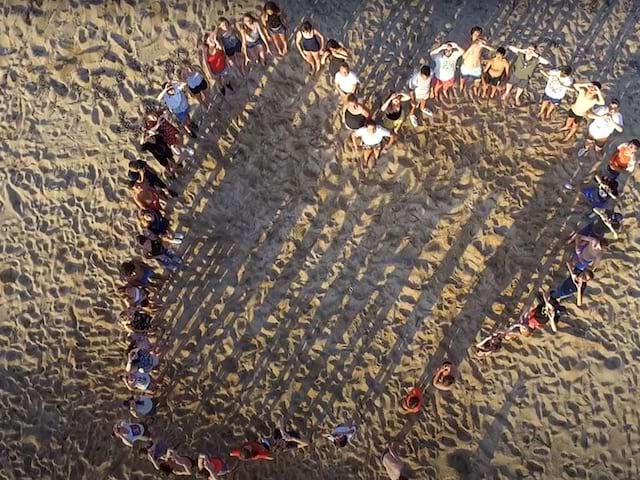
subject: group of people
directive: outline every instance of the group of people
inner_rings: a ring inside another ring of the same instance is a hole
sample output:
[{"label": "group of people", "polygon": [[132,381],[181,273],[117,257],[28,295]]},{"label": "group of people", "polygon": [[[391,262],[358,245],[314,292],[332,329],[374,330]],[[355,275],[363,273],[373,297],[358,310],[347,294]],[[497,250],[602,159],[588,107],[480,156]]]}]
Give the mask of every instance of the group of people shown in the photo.
[{"label": "group of people", "polygon": [[[150,153],[162,169],[161,173],[144,160],[130,161],[128,178],[141,229],[136,239],[141,256],[123,263],[120,267],[126,306],[121,319],[129,340],[123,383],[132,394],[122,404],[136,420],[153,415],[157,407],[152,394],[157,388],[152,377],[162,357],[153,340],[156,314],[160,311],[159,290],[172,272],[179,268],[183,260],[173,250],[184,238],[172,229],[166,204],[178,194],[168,186],[194,151],[184,141],[185,136],[196,137],[199,129],[191,117],[191,97],[207,110],[213,102],[213,84],[223,96],[234,91],[234,81],[243,77],[254,64],[266,64],[268,54],[287,55],[289,23],[276,3],[267,1],[259,15],[245,13],[237,24],[222,16],[214,29],[202,37],[200,66],[183,59],[179,77],[164,84],[157,98],[142,107],[143,130],[139,149]],[[513,91],[514,105],[519,106],[539,65],[550,66],[540,47],[490,46],[480,27],[472,28],[466,47],[448,41],[429,52],[433,63],[420,66],[408,79],[406,91],[392,91],[374,113],[358,97],[360,80],[350,67],[352,53],[338,41],[327,38],[308,21],[302,22],[292,37],[297,50],[314,74],[327,66],[340,102],[341,121],[350,133],[348,143],[354,151],[362,151],[361,172],[373,169],[382,152],[394,144],[407,117],[414,128],[433,115],[433,103],[450,100],[453,92],[473,97],[509,99]],[[486,356],[499,351],[504,339],[529,335],[547,323],[555,333],[558,320],[565,309],[561,302],[575,295],[580,306],[588,282],[594,278],[594,271],[607,246],[607,237],[618,238],[622,217],[612,205],[618,197],[619,174],[634,172],[635,154],[640,144],[635,138],[619,146],[608,162],[606,171],[595,176],[594,182],[579,191],[592,210],[588,222],[567,240],[574,247],[567,263],[567,278],[549,292],[541,291],[534,305],[524,311],[516,324],[488,336],[476,345],[477,355]],[[281,418],[270,435],[245,443],[225,456],[200,454],[196,458],[180,455],[138,421],[121,420],[114,425],[113,434],[129,447],[140,441],[143,452],[159,471],[186,476],[198,471],[213,480],[234,470],[240,461],[272,460],[278,452],[307,447],[311,442],[295,430],[287,430]],[[574,137],[581,123],[590,121],[584,146],[577,152],[580,158],[592,153],[599,158],[612,134],[623,131],[623,120],[618,99],[606,103],[599,82],[575,82],[568,65],[541,71],[546,81],[537,118],[545,122],[571,91],[577,95],[560,130],[567,141]],[[432,376],[433,388],[448,391],[456,384],[457,368],[446,360]],[[352,443],[358,427],[353,423],[339,425],[323,436],[340,448]],[[407,479],[404,463],[390,447],[382,456],[382,463],[391,479]],[[406,414],[420,413],[424,400],[421,386],[413,386],[401,403]],[[150,262],[154,262],[164,272],[159,275]],[[492,52],[492,58],[483,59],[484,52]],[[516,57],[509,61],[508,51]]]}]

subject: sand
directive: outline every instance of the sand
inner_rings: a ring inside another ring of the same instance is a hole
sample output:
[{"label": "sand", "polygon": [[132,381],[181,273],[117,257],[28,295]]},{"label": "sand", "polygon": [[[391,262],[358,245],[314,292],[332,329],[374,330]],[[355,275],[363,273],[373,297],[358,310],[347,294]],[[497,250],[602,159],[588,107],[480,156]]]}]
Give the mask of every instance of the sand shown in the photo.
[{"label": "sand", "polygon": [[[162,345],[166,351],[158,415],[149,424],[183,454],[219,453],[268,431],[279,414],[286,414],[292,426],[315,436],[341,421],[356,420],[360,427],[355,445],[338,451],[320,440],[307,450],[280,456],[275,462],[242,466],[234,479],[383,479],[379,455],[392,440],[418,479],[634,479],[640,477],[640,411],[638,404],[639,322],[637,192],[634,180],[627,182],[620,206],[626,217],[624,235],[612,245],[582,309],[575,308],[557,336],[542,332],[530,341],[510,343],[500,355],[482,361],[472,356],[472,344],[493,329],[510,323],[538,289],[563,279],[563,242],[587,208],[561,187],[579,166],[579,180],[595,168],[593,157],[579,164],[573,147],[561,143],[554,131],[565,117],[559,112],[548,126],[534,119],[544,80],[538,73],[531,84],[537,95],[521,108],[465,99],[438,109],[427,127],[405,127],[398,143],[365,179],[356,171],[353,155],[342,150],[346,135],[335,113],[337,104],[326,71],[313,78],[295,51],[252,73],[226,100],[218,96],[210,111],[195,109],[202,136],[191,144],[197,153],[174,186],[182,193],[171,214],[186,240],[181,251],[186,265],[167,282]],[[116,317],[123,304],[118,294],[117,264],[134,254],[135,213],[124,179],[128,160],[139,156],[126,125],[137,118],[140,99],[158,93],[179,47],[192,51],[197,35],[220,15],[234,16],[256,6],[254,1],[150,2],[3,1],[0,52],[3,98],[0,114],[0,212],[2,264],[0,274],[0,479],[157,479],[148,461],[110,437],[111,423],[122,417],[124,338]],[[390,88],[401,88],[432,47],[447,38],[463,42],[474,23],[483,26],[494,44],[541,42],[555,63],[572,63],[579,77],[602,80],[607,98],[620,97],[627,131],[613,143],[640,135],[637,120],[640,70],[638,2],[628,1],[308,1],[280,1],[293,24],[307,14],[321,30],[352,48],[368,105],[377,108]],[[411,385],[427,382],[444,357],[460,364],[460,382],[451,393],[428,393],[425,411],[409,418],[399,412],[400,399]]]}]

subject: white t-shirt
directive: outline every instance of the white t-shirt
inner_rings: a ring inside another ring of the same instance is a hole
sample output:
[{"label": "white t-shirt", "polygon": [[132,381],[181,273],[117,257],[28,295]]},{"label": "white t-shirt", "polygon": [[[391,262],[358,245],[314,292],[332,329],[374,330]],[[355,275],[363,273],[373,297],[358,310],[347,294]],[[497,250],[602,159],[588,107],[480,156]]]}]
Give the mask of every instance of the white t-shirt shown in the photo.
[{"label": "white t-shirt", "polygon": [[342,92],[347,93],[354,93],[359,82],[358,78],[353,72],[349,72],[347,75],[343,75],[339,70],[334,77],[335,84],[339,87]]},{"label": "white t-shirt", "polygon": [[430,97],[429,96],[431,84],[431,75],[426,79],[423,78],[419,71],[413,75],[409,81],[409,88],[415,91],[416,98],[419,100]]},{"label": "white t-shirt", "polygon": [[553,99],[559,100],[563,99],[566,93],[573,83],[573,78],[569,76],[561,77],[559,70],[554,69],[548,72],[549,78],[548,78],[544,93],[549,97]]},{"label": "white t-shirt", "polygon": [[456,67],[458,58],[462,55],[462,51],[454,50],[451,55],[447,57],[442,51],[433,57],[435,62],[434,76],[439,80],[443,82],[449,81],[455,77]]},{"label": "white t-shirt", "polygon": [[376,130],[371,134],[366,126],[358,129],[355,133],[356,136],[362,139],[364,146],[376,146],[382,142],[385,137],[391,137],[390,132],[386,129],[380,126],[376,126]]},{"label": "white t-shirt", "polygon": [[615,130],[615,125],[623,126],[623,117],[621,113],[617,112],[610,116],[608,115],[609,111],[609,107],[605,106],[602,106],[594,109],[593,113],[599,118],[594,119],[588,127],[589,135],[595,139],[604,139],[609,137]]}]

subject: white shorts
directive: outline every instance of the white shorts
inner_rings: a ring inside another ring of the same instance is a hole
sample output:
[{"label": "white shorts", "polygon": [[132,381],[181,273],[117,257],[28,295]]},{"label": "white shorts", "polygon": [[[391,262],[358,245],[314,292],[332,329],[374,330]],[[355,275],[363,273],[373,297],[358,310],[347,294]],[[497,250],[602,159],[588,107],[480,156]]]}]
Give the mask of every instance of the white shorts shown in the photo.
[{"label": "white shorts", "polygon": [[430,96],[430,92],[428,89],[427,91],[421,90],[416,89],[415,91],[414,89],[415,99],[419,101],[428,99]]},{"label": "white shorts", "polygon": [[480,79],[482,75],[482,66],[480,66],[473,68],[469,68],[465,65],[463,64],[460,68],[460,72],[463,77],[472,77],[476,79]]}]

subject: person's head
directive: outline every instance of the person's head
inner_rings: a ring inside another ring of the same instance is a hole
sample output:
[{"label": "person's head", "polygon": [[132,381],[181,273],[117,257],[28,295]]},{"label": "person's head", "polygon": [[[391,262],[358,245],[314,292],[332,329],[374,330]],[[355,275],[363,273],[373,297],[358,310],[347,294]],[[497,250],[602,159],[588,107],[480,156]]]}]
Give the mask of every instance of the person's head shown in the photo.
[{"label": "person's head", "polygon": [[135,272],[135,267],[134,263],[130,261],[125,261],[127,262],[123,262],[120,266],[120,272],[122,276],[128,277],[134,274]]},{"label": "person's head", "polygon": [[477,40],[482,36],[483,30],[482,28],[478,26],[473,26],[470,32],[471,40],[472,42]]},{"label": "person's head", "polygon": [[496,57],[499,58],[503,58],[506,54],[506,49],[503,47],[498,47],[496,50]]},{"label": "person's head", "polygon": [[536,52],[537,50],[537,45],[529,45],[525,50],[525,57],[528,59],[532,58]]},{"label": "person's head", "polygon": [[453,375],[447,374],[442,377],[441,381],[444,386],[450,386],[454,384],[455,382],[455,378]]},{"label": "person's head", "polygon": [[249,449],[245,448],[241,448],[239,451],[239,458],[243,459],[244,460],[248,460],[252,458],[252,453]]},{"label": "person's head", "polygon": [[365,127],[366,127],[368,132],[373,133],[376,131],[376,125],[375,121],[369,118],[365,122]]},{"label": "person's head", "polygon": [[453,47],[451,42],[450,41],[446,41],[448,42],[445,42],[446,48],[445,46],[444,52],[443,50],[444,55],[448,57],[452,55],[453,51]]},{"label": "person's head", "polygon": [[340,48],[340,44],[334,39],[329,39],[327,42],[326,46],[328,50],[336,49]]},{"label": "person's head", "polygon": [[267,2],[266,2],[264,6],[264,10],[267,14],[272,15],[279,15],[280,13],[280,9],[275,2],[269,1]]},{"label": "person's head", "polygon": [[593,93],[595,93],[603,88],[600,82],[596,81],[592,81],[590,86],[589,87],[589,91]]},{"label": "person's head", "polygon": [[122,404],[125,409],[130,409],[131,405],[131,397],[128,399],[123,401]]},{"label": "person's head", "polygon": [[348,440],[347,436],[343,435],[344,436],[341,436],[334,438],[333,442],[335,446],[339,447],[343,447],[347,445],[348,441]]},{"label": "person's head", "polygon": [[144,221],[149,222],[153,221],[154,217],[154,215],[152,211],[148,210],[143,210],[141,214],[141,217]]},{"label": "person's head", "polygon": [[592,270],[588,269],[582,273],[581,278],[584,282],[586,282],[590,281],[594,278],[594,274]]},{"label": "person's head", "polygon": [[226,17],[219,17],[218,22],[218,27],[223,31],[228,31],[231,27],[231,25],[229,21]]},{"label": "person's head", "polygon": [[148,239],[147,238],[146,236],[142,234],[138,234],[137,237],[137,243],[140,245],[144,245]]},{"label": "person's head", "polygon": [[310,33],[313,31],[313,27],[311,23],[308,21],[306,21],[301,24],[301,31],[305,33]]},{"label": "person's head", "polygon": [[431,70],[429,65],[423,65],[420,69],[420,73],[425,79],[431,76]]},{"label": "person's head", "polygon": [[244,25],[252,25],[257,22],[256,21],[255,17],[250,13],[245,13],[243,16],[243,21]]},{"label": "person's head", "polygon": [[572,68],[569,66],[563,66],[559,68],[560,74],[562,77],[566,77],[572,74]]},{"label": "person's head", "polygon": [[392,99],[391,103],[396,106],[401,104],[401,98],[393,92],[391,92],[390,95],[393,95],[393,99]]},{"label": "person's head", "polygon": [[129,171],[128,174],[128,186],[131,188],[135,186],[138,182],[140,182],[141,178],[140,174],[136,171]]},{"label": "person's head", "polygon": [[608,241],[604,238],[600,239],[599,240],[596,244],[601,249],[605,249],[609,245]]},{"label": "person's head", "polygon": [[615,112],[619,111],[620,107],[619,99],[615,98],[611,100],[609,104],[609,111],[611,112]]},{"label": "person's head", "polygon": [[146,162],[142,160],[134,160],[129,162],[129,169],[135,171],[140,171],[144,170],[146,166]]},{"label": "person's head", "polygon": [[344,62],[340,65],[339,70],[339,72],[343,75],[348,75],[350,70],[348,64],[345,62]]},{"label": "person's head", "polygon": [[420,402],[420,398],[415,395],[411,395],[413,396],[408,397],[406,402],[408,408],[413,409],[419,406]]},{"label": "person's head", "polygon": [[358,100],[356,95],[352,93],[347,96],[346,101],[349,107],[354,107],[358,104]]},{"label": "person's head", "polygon": [[169,95],[175,95],[176,92],[174,87],[172,83],[170,82],[166,82],[163,86],[164,90],[165,88],[167,93]]},{"label": "person's head", "polygon": [[636,139],[633,139],[628,142],[628,150],[634,153],[638,151],[639,148],[640,150],[640,140]]}]

